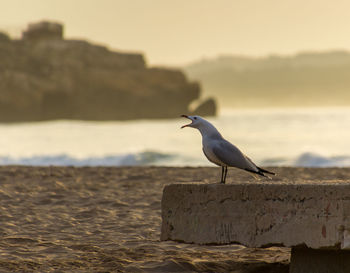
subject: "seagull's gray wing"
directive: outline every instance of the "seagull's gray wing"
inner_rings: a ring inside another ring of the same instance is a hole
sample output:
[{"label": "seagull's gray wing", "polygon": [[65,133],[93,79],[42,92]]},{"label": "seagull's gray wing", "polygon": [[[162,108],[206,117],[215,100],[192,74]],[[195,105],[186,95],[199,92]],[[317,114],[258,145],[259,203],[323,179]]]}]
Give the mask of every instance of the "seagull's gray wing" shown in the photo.
[{"label": "seagull's gray wing", "polygon": [[258,171],[258,170],[254,163],[249,159],[235,146],[229,142],[224,139],[219,140],[221,141],[216,141],[212,148],[212,150],[216,157],[221,161],[228,166],[254,171]]}]

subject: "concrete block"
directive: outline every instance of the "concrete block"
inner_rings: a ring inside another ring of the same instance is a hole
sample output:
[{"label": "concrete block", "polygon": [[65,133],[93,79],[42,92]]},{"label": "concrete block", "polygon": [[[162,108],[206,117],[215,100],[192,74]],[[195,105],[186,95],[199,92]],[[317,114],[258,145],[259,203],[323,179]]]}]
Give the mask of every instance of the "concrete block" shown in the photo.
[{"label": "concrete block", "polygon": [[316,249],[350,249],[350,182],[333,181],[290,183],[262,181],[257,183],[213,184],[174,184],[164,187],[162,202],[162,219],[161,240],[172,240],[190,243],[205,244],[222,244],[237,243],[250,247],[262,247],[276,245],[291,247],[300,246]]}]

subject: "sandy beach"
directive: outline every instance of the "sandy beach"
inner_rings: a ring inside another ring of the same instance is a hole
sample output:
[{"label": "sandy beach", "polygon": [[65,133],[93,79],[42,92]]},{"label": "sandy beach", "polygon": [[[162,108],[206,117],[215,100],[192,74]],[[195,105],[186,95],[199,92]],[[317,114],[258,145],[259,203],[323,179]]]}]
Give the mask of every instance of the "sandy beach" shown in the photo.
[{"label": "sandy beach", "polygon": [[[163,187],[167,184],[178,182],[182,183],[193,182],[213,183],[219,181],[220,168],[114,167],[39,167],[1,166],[0,171],[0,272],[260,272],[288,272],[290,255],[290,249],[281,247],[273,247],[265,249],[253,249],[238,245],[212,246],[205,246],[166,241],[160,242],[161,210],[161,199]],[[273,180],[309,180],[350,179],[350,170],[345,168],[270,168],[279,174]],[[233,183],[242,179],[254,181],[253,177],[243,171],[229,170],[227,183]]]}]

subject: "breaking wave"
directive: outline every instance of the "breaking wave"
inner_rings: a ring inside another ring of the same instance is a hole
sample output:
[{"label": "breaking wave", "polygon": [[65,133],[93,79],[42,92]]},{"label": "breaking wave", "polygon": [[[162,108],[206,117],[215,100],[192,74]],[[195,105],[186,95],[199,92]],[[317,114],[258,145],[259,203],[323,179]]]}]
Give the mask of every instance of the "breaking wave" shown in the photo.
[{"label": "breaking wave", "polygon": [[[144,151],[144,152],[119,155],[112,155],[97,157],[77,158],[65,154],[57,155],[42,155],[17,158],[5,156],[0,156],[0,165],[21,165],[44,166],[49,166],[53,165],[60,166],[145,166],[149,165],[162,166],[214,166],[201,156],[201,158],[190,158],[190,157],[178,154],[162,153],[154,151]],[[256,162],[263,166],[280,166],[303,167],[350,167],[350,156],[337,156],[329,157],[307,152],[302,154],[296,158],[268,158]]]},{"label": "breaking wave", "polygon": [[57,155],[43,155],[19,158],[16,158],[5,156],[0,157],[0,165],[21,165],[44,166],[49,166],[53,165],[60,166],[132,166],[155,165],[175,166],[182,162],[186,165],[190,165],[191,159],[184,157],[182,161],[180,156],[173,154],[169,154],[150,151],[146,151],[141,153],[118,155],[111,155],[98,157],[76,158],[65,154]]},{"label": "breaking wave", "polygon": [[264,166],[281,166],[302,167],[350,167],[350,156],[333,156],[329,157],[321,155],[316,153],[306,152],[295,158],[275,158],[262,160],[261,164]]},{"label": "breaking wave", "polygon": [[294,166],[308,167],[346,167],[350,166],[350,156],[336,156],[328,157],[320,155],[313,153],[304,153],[297,158],[294,164]]}]

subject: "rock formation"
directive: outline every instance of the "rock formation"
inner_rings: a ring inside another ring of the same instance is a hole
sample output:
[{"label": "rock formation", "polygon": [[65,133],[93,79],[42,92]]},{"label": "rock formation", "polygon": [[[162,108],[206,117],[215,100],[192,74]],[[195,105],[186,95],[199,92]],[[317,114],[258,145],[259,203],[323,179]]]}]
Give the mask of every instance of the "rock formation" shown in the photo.
[{"label": "rock formation", "polygon": [[[200,87],[198,83],[188,81],[182,71],[160,68],[148,68],[141,54],[120,53],[109,50],[105,47],[96,45],[80,40],[64,40],[63,35],[63,26],[56,23],[42,22],[35,24],[30,24],[27,30],[23,32],[22,39],[16,40],[10,39],[5,33],[0,33],[0,122],[35,121],[57,119],[106,120],[117,120],[159,118],[174,118],[185,113],[192,114],[189,110],[189,104],[200,98]],[[202,115],[216,115],[216,103],[209,99],[198,106]]]}]

